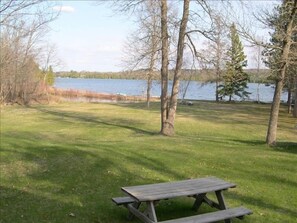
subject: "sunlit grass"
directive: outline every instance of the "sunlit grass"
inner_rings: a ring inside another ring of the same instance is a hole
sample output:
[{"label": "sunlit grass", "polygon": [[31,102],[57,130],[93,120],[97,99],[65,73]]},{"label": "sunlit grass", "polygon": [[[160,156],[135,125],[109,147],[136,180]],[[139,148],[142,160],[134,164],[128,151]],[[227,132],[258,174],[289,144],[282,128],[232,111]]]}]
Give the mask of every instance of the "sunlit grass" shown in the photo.
[{"label": "sunlit grass", "polygon": [[[122,195],[120,187],[124,186],[162,182],[209,176],[216,176],[237,184],[237,188],[224,193],[230,207],[243,205],[253,210],[254,214],[245,218],[244,222],[292,222],[296,221],[297,193],[297,154],[296,119],[285,113],[285,107],[282,107],[278,132],[278,147],[270,148],[264,144],[270,106],[250,103],[231,103],[197,102],[192,106],[179,106],[176,122],[176,135],[171,138],[158,135],[160,127],[159,103],[153,103],[149,111],[143,103],[117,104],[65,103],[53,105],[36,105],[26,108],[15,106],[3,108],[1,112],[1,154],[0,175],[1,195],[0,222],[92,222],[111,223],[128,222],[126,218],[127,210],[115,206],[110,198]],[[195,214],[191,210],[192,201],[189,197],[161,202],[157,209],[160,220]],[[209,211],[208,207],[202,206],[201,212]]]}]

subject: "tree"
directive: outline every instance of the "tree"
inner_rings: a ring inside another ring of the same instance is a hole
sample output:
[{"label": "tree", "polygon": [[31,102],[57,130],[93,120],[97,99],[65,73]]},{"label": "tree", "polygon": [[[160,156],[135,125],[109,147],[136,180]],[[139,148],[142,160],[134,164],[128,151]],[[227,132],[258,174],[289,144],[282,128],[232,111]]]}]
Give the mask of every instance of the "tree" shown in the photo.
[{"label": "tree", "polygon": [[214,70],[214,78],[211,78],[211,74],[210,77],[207,82],[215,82],[216,89],[215,92],[215,98],[218,103],[219,99],[219,84],[222,78],[222,74],[225,67],[225,60],[227,47],[226,38],[226,25],[221,15],[217,14],[210,14],[210,18],[212,21],[213,25],[212,27],[214,31],[210,33],[207,35],[207,39],[209,39],[208,44],[208,46],[206,50],[203,54],[202,60],[207,64],[209,64]]},{"label": "tree", "polygon": [[26,104],[37,97],[39,97],[42,79],[41,78],[39,65],[37,61],[40,54],[41,44],[41,40],[47,29],[47,24],[55,19],[57,14],[53,13],[52,8],[53,5],[49,2],[44,0],[22,0],[18,1],[12,0],[4,0],[0,2],[0,11],[1,15],[0,22],[1,27],[0,34],[0,52],[1,50],[0,59],[0,103],[16,103]]},{"label": "tree", "polygon": [[292,102],[294,94],[295,83],[295,79],[297,74],[297,67],[295,66],[289,65],[288,67],[286,80],[285,87],[286,87],[288,92],[287,102],[288,110],[287,108],[288,114],[292,113]]},{"label": "tree", "polygon": [[45,70],[46,73],[45,78],[45,83],[50,86],[51,86],[53,85],[55,81],[54,74],[52,67],[53,66],[49,66],[49,68],[46,72]]},{"label": "tree", "polygon": [[184,47],[187,24],[189,15],[189,8],[190,0],[183,0],[183,12],[179,27],[179,31],[177,51],[176,61],[175,65],[173,81],[172,89],[170,99],[167,95],[168,85],[168,51],[169,53],[168,44],[168,33],[167,4],[167,0],[161,0],[161,25],[162,47],[162,56],[161,79],[161,134],[165,135],[170,136],[174,135],[174,125],[177,106],[177,102],[179,89],[179,83],[181,75],[183,60]]},{"label": "tree", "polygon": [[141,5],[136,14],[136,19],[138,27],[128,38],[125,49],[125,53],[126,55],[124,63],[128,66],[129,70],[142,69],[146,71],[147,87],[146,86],[147,104],[148,109],[150,105],[152,83],[156,69],[156,66],[160,56],[161,41],[160,28],[160,6],[158,1],[151,0],[147,0]]},{"label": "tree", "polygon": [[290,51],[292,43],[292,37],[294,32],[296,32],[296,22],[294,25],[294,21],[296,18],[297,0],[284,0],[280,6],[276,7],[274,13],[267,18],[269,26],[274,29],[274,33],[272,33],[271,44],[267,47],[266,56],[268,56],[268,61],[267,59],[266,64],[270,67],[274,74],[276,83],[272,106],[271,107],[270,116],[267,133],[266,140],[267,145],[275,145],[276,143],[277,126],[280,104],[281,94],[285,81],[285,79],[290,59]]},{"label": "tree", "polygon": [[[195,46],[195,42],[190,36],[191,34],[196,33],[205,35],[212,30],[205,31],[205,27],[194,29],[198,23],[200,25],[205,22],[202,14],[207,11],[207,15],[209,12],[209,5],[203,0],[197,0],[195,1],[202,11],[193,12],[192,16],[191,24],[188,25],[190,9],[189,11],[190,0],[183,0],[183,5],[182,18],[172,24],[168,18],[168,4],[167,0],[160,0],[160,7],[159,14],[160,12],[161,36],[161,89],[161,128],[160,133],[164,135],[170,136],[174,134],[175,130],[174,131],[175,117],[177,108],[180,80],[182,73],[184,50],[185,46],[189,47],[194,59],[194,57],[198,57],[198,52]],[[128,0],[126,1],[113,1],[115,6],[121,11],[127,12],[128,11],[132,11],[135,13],[142,4],[145,4],[146,0]],[[169,71],[169,63],[173,61],[173,83],[169,93],[168,85]],[[172,44],[175,35],[169,35],[170,31],[170,25],[172,25],[179,30],[177,44]],[[170,52],[176,52],[175,60],[169,59]],[[173,2],[178,4],[182,1],[175,1]],[[184,39],[186,35],[189,42]],[[194,22],[194,17],[199,19]],[[169,50],[171,45],[174,50]],[[186,30],[191,28],[191,30]]]},{"label": "tree", "polygon": [[294,85],[295,90],[293,91],[295,92],[294,95],[294,106],[292,114],[294,118],[297,118],[297,76],[295,76]]},{"label": "tree", "polygon": [[256,74],[256,78],[254,79],[258,79],[254,82],[257,82],[257,103],[260,103],[260,84],[264,82],[265,79],[263,75],[261,77],[261,72],[260,70],[262,61],[263,61],[262,53],[263,51],[263,47],[260,45],[256,45],[254,46],[255,54],[253,57],[254,62],[255,60],[257,72]]},{"label": "tree", "polygon": [[228,61],[226,63],[226,72],[223,76],[223,84],[219,88],[219,95],[222,97],[228,96],[230,102],[234,94],[239,97],[242,98],[248,97],[249,92],[246,91],[247,85],[249,79],[248,74],[243,71],[243,67],[247,66],[246,60],[246,56],[244,55],[242,43],[241,42],[234,23],[231,26],[230,30],[231,42],[231,46],[227,52]]},{"label": "tree", "polygon": [[[294,97],[294,88],[296,92],[295,85],[295,80],[297,77],[297,30],[293,33],[292,38],[292,42],[290,51],[289,55],[289,59],[286,77],[286,85],[288,93],[288,101],[287,99],[288,112],[289,114],[292,113],[292,101]],[[297,28],[297,18],[295,18],[294,23],[294,24]],[[293,115],[293,117],[296,117],[294,114]]]}]

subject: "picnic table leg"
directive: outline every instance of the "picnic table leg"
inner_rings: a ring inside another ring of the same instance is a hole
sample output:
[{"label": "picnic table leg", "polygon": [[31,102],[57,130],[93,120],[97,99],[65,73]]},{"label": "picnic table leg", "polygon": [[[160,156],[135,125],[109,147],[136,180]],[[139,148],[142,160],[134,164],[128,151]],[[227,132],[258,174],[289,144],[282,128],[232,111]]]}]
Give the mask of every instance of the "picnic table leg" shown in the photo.
[{"label": "picnic table leg", "polygon": [[[131,205],[136,209],[138,209],[141,203],[142,202],[135,202]],[[132,220],[134,217],[133,213],[129,212],[128,219],[128,220]]]},{"label": "picnic table leg", "polygon": [[[222,191],[221,190],[219,191],[214,192],[216,193],[217,200],[218,198],[219,207],[221,210],[225,210],[228,209],[227,205],[226,205]],[[226,218],[225,223],[231,223],[231,219],[227,219]]]},{"label": "picnic table leg", "polygon": [[201,205],[206,195],[206,193],[201,193],[203,194],[199,194],[195,196],[195,200],[196,199],[193,205],[192,209],[195,211],[197,211]]},{"label": "picnic table leg", "polygon": [[146,208],[145,213],[149,219],[150,219],[154,222],[157,222],[157,218],[155,210],[155,205],[154,201],[150,201],[146,202],[147,206],[147,210]]}]

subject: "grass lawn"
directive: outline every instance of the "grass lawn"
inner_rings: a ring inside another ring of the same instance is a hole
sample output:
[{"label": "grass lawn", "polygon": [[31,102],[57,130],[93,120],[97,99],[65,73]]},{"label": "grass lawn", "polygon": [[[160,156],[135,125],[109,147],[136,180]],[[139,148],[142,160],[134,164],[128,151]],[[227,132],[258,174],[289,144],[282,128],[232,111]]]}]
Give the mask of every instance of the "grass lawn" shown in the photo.
[{"label": "grass lawn", "polygon": [[[112,204],[111,198],[122,195],[120,188],[124,186],[145,184],[211,176],[216,176],[230,182],[237,184],[237,188],[224,192],[229,207],[244,206],[254,211],[253,215],[247,217],[242,221],[235,219],[234,222],[270,222],[297,222],[297,121],[285,112],[286,108],[282,106],[278,132],[278,147],[268,148],[264,143],[266,134],[270,106],[247,103],[219,104],[212,102],[197,102],[192,106],[179,106],[176,122],[176,136],[168,138],[158,135],[159,127],[159,103],[154,103],[149,111],[143,103],[120,104],[64,103],[52,105],[35,105],[27,108],[16,106],[3,107],[1,112],[0,215],[0,223],[37,222],[70,222],[115,223],[126,222],[127,209]],[[163,220],[195,214],[191,209],[193,200],[189,198],[180,198],[160,202],[157,208],[159,220]],[[202,205],[200,212],[212,211],[206,206]]]}]

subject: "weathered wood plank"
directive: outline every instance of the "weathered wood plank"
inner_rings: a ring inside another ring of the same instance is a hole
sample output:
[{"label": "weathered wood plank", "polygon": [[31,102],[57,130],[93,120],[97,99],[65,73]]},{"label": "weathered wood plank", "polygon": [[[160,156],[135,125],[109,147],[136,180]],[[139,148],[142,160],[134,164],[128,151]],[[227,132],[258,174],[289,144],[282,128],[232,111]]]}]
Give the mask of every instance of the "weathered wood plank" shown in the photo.
[{"label": "weathered wood plank", "polygon": [[139,210],[134,207],[133,206],[132,204],[129,204],[128,203],[127,208],[130,212],[141,220],[146,223],[156,223],[150,219],[145,215],[139,211]]},{"label": "weathered wood plank", "polygon": [[149,218],[155,222],[157,222],[157,218],[154,205],[154,202],[150,201],[152,202],[147,202],[147,213]]},{"label": "weathered wood plank", "polygon": [[120,205],[131,203],[136,202],[136,200],[131,197],[115,197],[117,198],[112,198],[112,200],[115,204]]},{"label": "weathered wood plank", "polygon": [[126,188],[122,188],[123,191],[129,195],[140,201],[147,201],[162,200],[162,199],[178,197],[183,196],[192,196],[196,194],[199,194],[221,190],[225,190],[231,187],[235,187],[228,184],[214,184],[212,185],[210,184],[204,187],[195,186],[195,185],[190,186],[185,184],[185,186],[183,187],[176,188],[172,187],[162,186],[158,188],[151,188],[145,191],[140,192],[134,189]]},{"label": "weathered wood plank", "polygon": [[185,196],[199,194],[218,190],[222,190],[237,186],[235,184],[229,183],[220,179],[213,177],[209,177],[207,178],[193,179],[181,181],[164,183],[153,184],[136,186],[127,187],[123,187],[122,190],[126,193],[140,201],[150,201],[181,196]]},{"label": "weathered wood plank", "polygon": [[206,194],[207,193],[202,193],[204,194],[199,194],[196,196],[195,197],[195,201],[192,208],[193,210],[197,211],[201,205],[205,198]]},{"label": "weathered wood plank", "polygon": [[220,209],[220,205],[216,202],[210,199],[206,196],[205,195],[203,202],[204,202],[210,206],[211,207],[215,208]]},{"label": "weathered wood plank", "polygon": [[234,187],[237,185],[229,183],[223,180],[213,177],[206,177],[208,178],[192,179],[180,181],[170,182],[154,184],[142,185],[137,186],[123,187],[125,189],[134,190],[140,192],[146,192],[144,191],[155,189],[153,190],[160,188],[184,188],[186,184],[187,185],[191,187],[191,186],[208,187],[208,185],[219,185],[226,184],[230,186],[230,187]]},{"label": "weathered wood plank", "polygon": [[233,218],[242,217],[246,215],[252,214],[252,211],[243,207],[237,207],[239,208],[235,208],[224,210],[204,214],[188,217],[171,220],[159,222],[160,223],[210,223],[219,221]]}]

